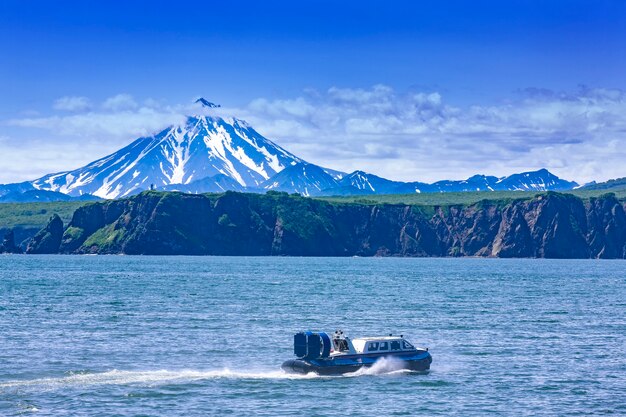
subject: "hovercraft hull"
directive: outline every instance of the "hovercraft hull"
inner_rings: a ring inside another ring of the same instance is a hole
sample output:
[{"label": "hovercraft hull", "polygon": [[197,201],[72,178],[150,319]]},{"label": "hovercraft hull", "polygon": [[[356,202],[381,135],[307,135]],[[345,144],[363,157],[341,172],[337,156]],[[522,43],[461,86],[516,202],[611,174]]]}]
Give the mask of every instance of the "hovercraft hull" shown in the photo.
[{"label": "hovercraft hull", "polygon": [[419,352],[406,353],[394,355],[344,355],[336,357],[313,359],[294,359],[284,362],[281,367],[285,372],[289,373],[302,374],[315,373],[319,375],[341,375],[355,372],[362,368],[372,367],[380,358],[393,358],[397,361],[394,364],[394,369],[401,370],[403,369],[418,372],[427,372],[430,368],[432,362],[432,358],[428,351],[417,351]]}]

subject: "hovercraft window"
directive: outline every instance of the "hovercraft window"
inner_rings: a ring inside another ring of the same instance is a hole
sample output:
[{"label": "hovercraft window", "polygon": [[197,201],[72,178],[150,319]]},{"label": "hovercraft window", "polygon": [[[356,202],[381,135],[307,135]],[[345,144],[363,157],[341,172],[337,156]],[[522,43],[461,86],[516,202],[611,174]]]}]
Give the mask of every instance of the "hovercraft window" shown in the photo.
[{"label": "hovercraft window", "polygon": [[379,350],[383,351],[384,350],[388,350],[388,342],[381,342],[380,345]]},{"label": "hovercraft window", "polygon": [[413,345],[405,340],[403,340],[403,345],[404,349],[415,349]]},{"label": "hovercraft window", "polygon": [[391,344],[391,350],[400,350],[400,342],[398,341],[392,341]]},{"label": "hovercraft window", "polygon": [[370,342],[368,346],[368,351],[377,351],[379,347],[379,342]]}]

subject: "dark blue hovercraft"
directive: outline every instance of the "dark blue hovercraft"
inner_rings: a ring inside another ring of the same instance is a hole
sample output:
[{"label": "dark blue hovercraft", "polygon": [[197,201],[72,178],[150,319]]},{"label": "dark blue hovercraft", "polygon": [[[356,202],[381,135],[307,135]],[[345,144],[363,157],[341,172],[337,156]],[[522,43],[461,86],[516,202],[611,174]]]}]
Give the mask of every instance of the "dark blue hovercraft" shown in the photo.
[{"label": "dark blue hovercraft", "polygon": [[288,360],[281,365],[284,372],[304,374],[313,372],[322,375],[337,375],[355,372],[364,367],[370,367],[382,358],[392,358],[396,360],[397,368],[420,372],[429,371],[432,358],[427,348],[416,348],[402,336],[364,337],[352,340],[338,330],[333,335],[332,339],[327,333],[306,331],[294,334],[294,352],[298,359]]}]

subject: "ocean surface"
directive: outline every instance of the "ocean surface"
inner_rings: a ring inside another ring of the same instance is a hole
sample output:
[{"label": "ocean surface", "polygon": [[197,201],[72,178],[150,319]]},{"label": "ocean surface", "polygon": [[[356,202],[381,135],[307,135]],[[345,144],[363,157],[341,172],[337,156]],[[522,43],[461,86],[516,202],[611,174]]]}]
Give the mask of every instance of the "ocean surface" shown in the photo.
[{"label": "ocean surface", "polygon": [[[52,416],[183,416],[228,415],[328,416],[463,415],[559,416],[626,415],[626,265],[625,261],[459,259],[65,256],[0,256],[0,416],[25,415]],[[384,362],[369,371],[341,377],[289,376],[280,371],[281,362],[292,357],[292,335],[301,329],[342,330],[349,335],[402,334],[416,345],[429,347],[433,357],[432,371],[425,375],[398,371]]]}]

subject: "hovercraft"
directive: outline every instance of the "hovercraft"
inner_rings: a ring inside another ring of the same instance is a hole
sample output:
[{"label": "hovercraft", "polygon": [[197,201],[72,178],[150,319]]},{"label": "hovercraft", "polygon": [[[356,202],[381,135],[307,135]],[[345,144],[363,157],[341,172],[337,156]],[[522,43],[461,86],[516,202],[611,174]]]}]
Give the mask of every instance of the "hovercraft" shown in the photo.
[{"label": "hovercraft", "polygon": [[336,375],[354,372],[364,367],[370,367],[382,358],[394,358],[397,369],[403,369],[420,372],[429,371],[432,358],[427,348],[419,348],[414,346],[402,336],[364,337],[353,340],[344,335],[342,331],[338,330],[333,335],[332,339],[327,333],[307,331],[294,334],[294,353],[297,358],[285,361],[282,365],[282,369],[286,372],[303,374],[314,373],[321,375]]}]

